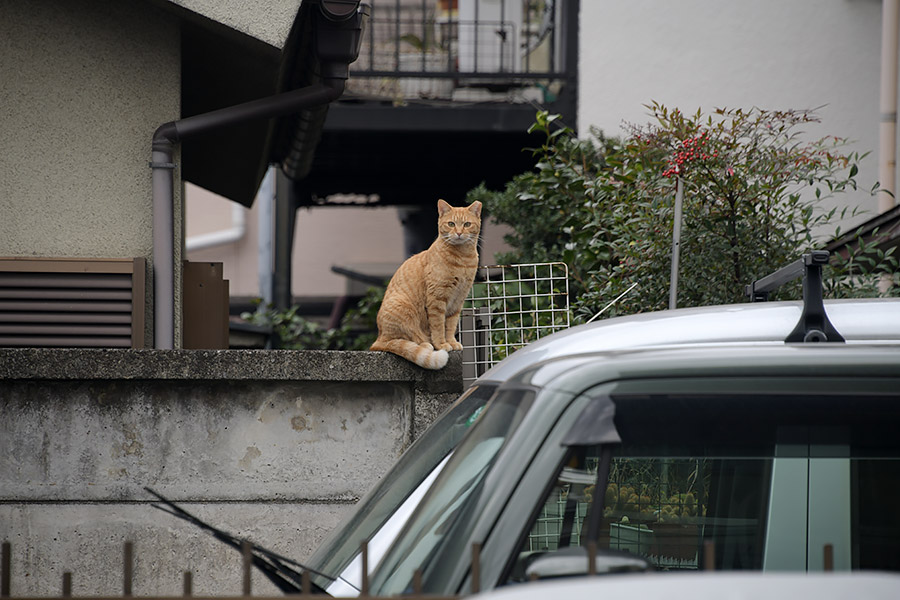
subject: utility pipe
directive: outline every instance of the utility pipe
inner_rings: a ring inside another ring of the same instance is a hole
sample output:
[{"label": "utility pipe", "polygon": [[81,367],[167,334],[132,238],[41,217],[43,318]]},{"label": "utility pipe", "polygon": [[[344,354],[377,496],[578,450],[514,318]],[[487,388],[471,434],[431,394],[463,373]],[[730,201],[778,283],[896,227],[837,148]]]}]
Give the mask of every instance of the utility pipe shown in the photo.
[{"label": "utility pipe", "polygon": [[258,211],[257,215],[258,277],[259,294],[264,306],[273,302],[273,242],[274,232],[273,209],[275,190],[275,170],[270,166],[263,180],[258,193],[256,204]]},{"label": "utility pipe", "polygon": [[879,133],[880,141],[879,174],[880,189],[884,191],[879,196],[879,212],[884,213],[896,204],[896,177],[897,115],[898,59],[898,29],[900,29],[900,0],[883,0],[882,5],[881,85],[880,90],[880,124]]},{"label": "utility pipe", "polygon": [[232,202],[231,219],[232,226],[228,228],[188,237],[185,242],[185,250],[189,252],[232,243],[237,241],[243,238],[246,232],[246,209],[236,202]]},{"label": "utility pipe", "polygon": [[253,120],[277,117],[334,101],[343,93],[346,77],[326,77],[321,83],[219,110],[159,125],[153,136],[151,157],[153,209],[154,346],[158,349],[173,349],[175,333],[174,218],[174,160],[175,144],[197,135]]}]

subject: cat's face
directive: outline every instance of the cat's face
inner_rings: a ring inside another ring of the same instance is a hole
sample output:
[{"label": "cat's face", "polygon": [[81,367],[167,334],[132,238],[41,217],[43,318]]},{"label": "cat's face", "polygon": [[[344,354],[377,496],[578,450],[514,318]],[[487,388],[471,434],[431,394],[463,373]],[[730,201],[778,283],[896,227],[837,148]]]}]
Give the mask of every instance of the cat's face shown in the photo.
[{"label": "cat's face", "polygon": [[438,200],[438,207],[439,216],[438,223],[439,236],[447,243],[453,245],[477,244],[481,223],[481,203],[477,201],[467,207],[454,207],[442,200]]}]

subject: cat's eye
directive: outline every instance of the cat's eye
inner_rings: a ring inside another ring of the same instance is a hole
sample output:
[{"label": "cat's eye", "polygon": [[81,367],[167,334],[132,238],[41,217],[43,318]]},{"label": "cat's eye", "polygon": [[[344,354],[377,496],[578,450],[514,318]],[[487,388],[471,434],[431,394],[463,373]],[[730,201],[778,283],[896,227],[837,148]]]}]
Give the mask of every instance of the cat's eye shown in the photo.
[{"label": "cat's eye", "polygon": [[466,227],[470,227],[471,225],[471,223],[469,222],[465,222],[463,226]]},{"label": "cat's eye", "polygon": [[455,223],[451,221],[452,222],[448,222],[448,226],[453,227],[455,227]]}]

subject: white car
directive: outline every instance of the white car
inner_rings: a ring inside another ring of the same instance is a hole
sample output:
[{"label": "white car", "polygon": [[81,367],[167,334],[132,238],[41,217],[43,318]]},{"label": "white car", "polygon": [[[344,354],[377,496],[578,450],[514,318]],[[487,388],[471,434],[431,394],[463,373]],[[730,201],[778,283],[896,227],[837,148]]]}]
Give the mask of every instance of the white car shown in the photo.
[{"label": "white car", "polygon": [[900,595],[900,575],[883,573],[827,573],[823,574],[779,573],[772,574],[756,573],[714,573],[621,575],[606,577],[585,577],[554,581],[544,581],[531,584],[502,588],[474,596],[478,600],[546,600],[550,598],[564,598],[568,600],[758,600],[896,600]]}]

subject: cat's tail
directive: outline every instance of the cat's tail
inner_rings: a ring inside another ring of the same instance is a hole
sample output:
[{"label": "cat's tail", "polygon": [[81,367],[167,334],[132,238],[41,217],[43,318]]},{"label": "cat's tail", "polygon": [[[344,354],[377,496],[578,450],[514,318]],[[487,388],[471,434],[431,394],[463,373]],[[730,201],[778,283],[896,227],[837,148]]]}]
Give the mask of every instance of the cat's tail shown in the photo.
[{"label": "cat's tail", "polygon": [[437,370],[442,368],[448,363],[449,355],[446,350],[436,350],[429,342],[418,344],[412,341],[401,339],[394,339],[390,340],[378,340],[371,346],[369,350],[392,352],[424,368]]}]

